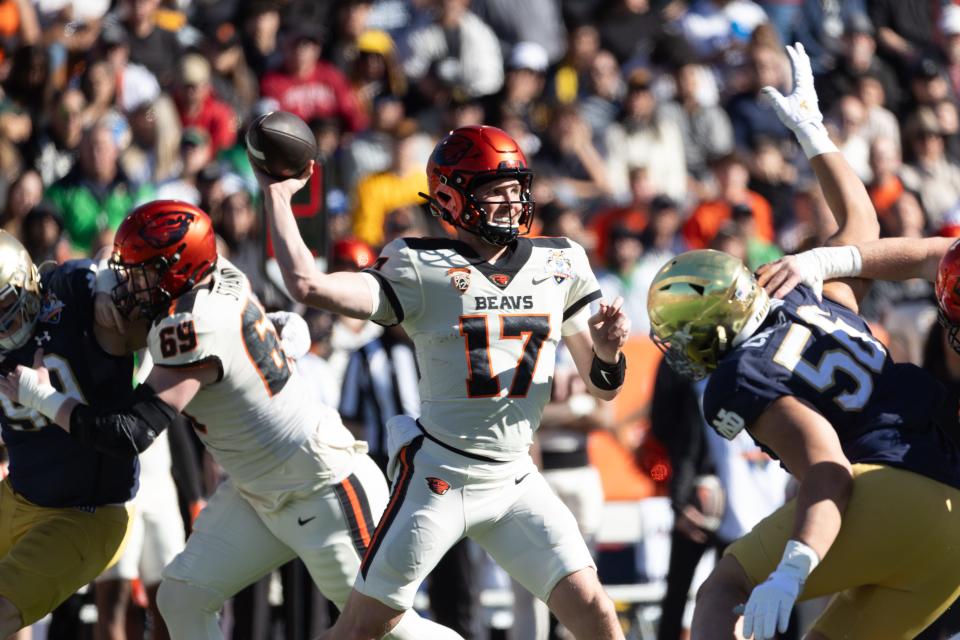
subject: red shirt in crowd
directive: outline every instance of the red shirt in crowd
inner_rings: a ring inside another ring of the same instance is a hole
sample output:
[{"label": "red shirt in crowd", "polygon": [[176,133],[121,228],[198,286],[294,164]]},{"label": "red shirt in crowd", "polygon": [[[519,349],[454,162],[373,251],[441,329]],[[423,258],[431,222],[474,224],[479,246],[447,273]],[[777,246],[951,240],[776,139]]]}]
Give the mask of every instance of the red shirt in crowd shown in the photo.
[{"label": "red shirt in crowd", "polygon": [[227,104],[217,99],[210,93],[205,99],[197,113],[191,117],[184,109],[184,105],[178,101],[177,106],[181,122],[184,128],[194,127],[202,129],[209,133],[213,153],[228,148],[235,144],[237,137],[237,120],[233,109]]},{"label": "red shirt in crowd", "polygon": [[366,116],[358,104],[347,80],[343,74],[331,64],[319,61],[312,74],[307,78],[299,79],[279,70],[268,74],[261,81],[261,96],[276,99],[282,109],[293,113],[307,122],[315,118],[340,117],[347,129],[352,132],[360,131],[367,126]]},{"label": "red shirt in crowd", "polygon": [[[682,235],[690,249],[700,249],[707,248],[724,223],[731,218],[733,209],[732,204],[724,200],[715,200],[701,203],[693,212],[682,228]],[[752,191],[747,191],[747,203],[752,211],[755,224],[755,232],[758,238],[771,244],[775,241],[772,210],[768,202],[760,195]]]}]

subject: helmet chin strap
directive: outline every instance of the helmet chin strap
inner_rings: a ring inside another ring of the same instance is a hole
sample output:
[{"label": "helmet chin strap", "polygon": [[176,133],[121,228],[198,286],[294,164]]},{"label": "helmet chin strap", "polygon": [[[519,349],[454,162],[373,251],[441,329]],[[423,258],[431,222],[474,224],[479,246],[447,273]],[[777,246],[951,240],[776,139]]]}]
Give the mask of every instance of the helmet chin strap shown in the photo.
[{"label": "helmet chin strap", "polygon": [[744,342],[752,336],[762,324],[766,318],[771,308],[771,301],[766,291],[761,288],[751,307],[751,314],[750,318],[734,338],[730,348],[735,348]]}]

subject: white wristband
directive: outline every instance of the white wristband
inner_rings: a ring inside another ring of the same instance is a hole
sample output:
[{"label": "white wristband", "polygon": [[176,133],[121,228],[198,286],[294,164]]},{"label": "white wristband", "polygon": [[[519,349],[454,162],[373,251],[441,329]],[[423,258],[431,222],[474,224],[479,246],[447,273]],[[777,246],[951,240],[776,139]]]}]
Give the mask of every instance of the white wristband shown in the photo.
[{"label": "white wristband", "polygon": [[818,554],[810,547],[804,543],[796,540],[790,539],[786,544],[782,558],[776,570],[796,577],[802,584],[816,567],[820,561]]},{"label": "white wristband", "polygon": [[808,159],[825,153],[838,151],[838,149],[831,139],[823,123],[818,121],[812,121],[799,124],[794,131],[797,139]]},{"label": "white wristband", "polygon": [[39,383],[37,371],[27,368],[23,368],[19,377],[18,400],[19,404],[37,411],[52,421],[56,421],[57,413],[68,397],[55,389],[52,385]]},{"label": "white wristband", "polygon": [[98,264],[98,269],[96,273],[94,292],[110,294],[117,284],[117,278],[115,273],[108,265],[108,260],[101,260]]},{"label": "white wristband", "polygon": [[858,247],[851,245],[835,247],[821,247],[813,249],[808,252],[817,261],[823,280],[827,280],[848,277],[858,277],[862,270],[862,257]]}]

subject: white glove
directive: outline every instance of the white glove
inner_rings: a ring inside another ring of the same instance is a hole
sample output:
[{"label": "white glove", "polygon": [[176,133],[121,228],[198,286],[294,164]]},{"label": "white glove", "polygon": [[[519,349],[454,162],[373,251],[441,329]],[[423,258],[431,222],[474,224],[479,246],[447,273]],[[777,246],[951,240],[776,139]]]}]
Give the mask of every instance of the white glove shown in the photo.
[{"label": "white glove", "polygon": [[794,133],[808,158],[838,149],[830,139],[822,122],[823,118],[818,106],[818,97],[815,90],[811,64],[802,44],[798,43],[786,47],[793,71],[793,91],[786,98],[775,88],[771,86],[762,87],[761,92],[769,102],[782,123]]},{"label": "white glove", "polygon": [[787,630],[791,611],[809,575],[819,562],[816,552],[802,542],[790,540],[787,544],[781,561],[777,568],[766,581],[753,589],[744,610],[743,634],[745,638],[753,638],[757,640],[771,640],[777,632],[782,633]]},{"label": "white glove", "polygon": [[783,299],[799,282],[808,285],[813,291],[818,299],[822,299],[823,283],[827,280],[850,277],[858,277],[862,269],[862,257],[857,246],[847,245],[838,247],[820,247],[790,256],[786,256],[774,262],[761,266],[758,270],[758,281],[772,297]]},{"label": "white glove", "polygon": [[282,311],[268,313],[267,317],[273,322],[279,333],[282,349],[288,357],[298,360],[308,352],[311,346],[311,341],[308,324],[299,314]]}]

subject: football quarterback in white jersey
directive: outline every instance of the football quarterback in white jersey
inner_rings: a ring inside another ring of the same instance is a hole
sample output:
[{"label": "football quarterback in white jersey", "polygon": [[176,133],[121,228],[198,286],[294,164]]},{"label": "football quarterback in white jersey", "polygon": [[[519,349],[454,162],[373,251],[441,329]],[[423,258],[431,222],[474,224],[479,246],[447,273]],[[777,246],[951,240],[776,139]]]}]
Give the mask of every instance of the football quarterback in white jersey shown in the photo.
[{"label": "football quarterback in white jersey", "polygon": [[626,363],[621,350],[630,330],[619,299],[590,316],[589,303],[602,297],[583,249],[566,238],[523,238],[533,218],[532,175],[516,142],[500,129],[483,125],[456,129],[439,142],[427,166],[430,211],[455,227],[457,239],[398,239],[387,245],[373,267],[362,273],[321,273],[300,236],[289,203],[308,176],[278,182],[259,174],[277,256],[288,289],[296,299],[308,305],[385,324],[401,323],[415,344],[420,375],[421,419],[395,417],[387,424],[393,493],[365,556],[355,588],[339,621],[323,638],[379,639],[411,608],[418,585],[447,550],[464,536],[475,540],[522,585],[547,603],[561,621],[580,640],[623,638],[612,604],[600,585],[593,562],[571,513],[551,491],[527,452],[550,392],[557,343],[563,339],[592,395],[611,400],[623,385]]},{"label": "football quarterback in white jersey", "polygon": [[[180,410],[192,420],[201,440],[230,478],[220,485],[195,523],[186,547],[164,570],[157,602],[173,639],[204,640],[222,638],[216,615],[227,598],[273,569],[299,556],[324,596],[343,608],[388,496],[383,475],[366,453],[366,444],[353,439],[335,411],[315,402],[283,349],[274,326],[252,294],[246,276],[217,253],[211,219],[197,207],[178,201],[156,201],[139,207],[126,218],[117,231],[110,267],[118,279],[112,297],[118,312],[127,319],[150,318],[147,343],[154,366],[131,405],[104,412],[67,398],[51,387],[46,370],[19,368],[4,380],[3,392],[11,381],[19,403],[35,408],[77,437],[107,451],[143,451]],[[453,639],[460,636],[411,612],[389,636],[400,640]]]}]

